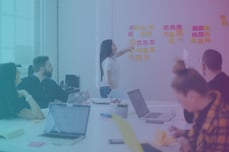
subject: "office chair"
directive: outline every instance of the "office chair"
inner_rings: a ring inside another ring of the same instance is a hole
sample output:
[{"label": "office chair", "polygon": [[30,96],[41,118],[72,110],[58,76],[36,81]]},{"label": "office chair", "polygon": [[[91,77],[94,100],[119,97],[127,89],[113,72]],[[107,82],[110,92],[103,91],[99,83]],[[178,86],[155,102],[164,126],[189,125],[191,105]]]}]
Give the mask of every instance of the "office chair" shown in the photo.
[{"label": "office chair", "polygon": [[28,76],[29,76],[33,75],[34,71],[33,66],[31,65],[29,65],[28,70]]}]

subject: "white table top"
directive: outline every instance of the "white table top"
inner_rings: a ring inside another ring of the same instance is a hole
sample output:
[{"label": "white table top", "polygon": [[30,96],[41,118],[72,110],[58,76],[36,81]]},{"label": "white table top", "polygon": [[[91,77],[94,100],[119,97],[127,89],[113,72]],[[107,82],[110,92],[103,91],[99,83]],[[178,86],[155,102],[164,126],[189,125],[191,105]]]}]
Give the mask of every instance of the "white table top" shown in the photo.
[{"label": "white table top", "polygon": [[[21,151],[28,152],[26,151],[45,152],[72,152],[79,151],[88,152],[95,151],[124,152],[129,152],[130,150],[126,144],[112,145],[108,143],[108,139],[118,139],[122,138],[118,129],[113,120],[108,118],[102,118],[99,113],[110,113],[113,106],[109,105],[91,104],[91,109],[88,126],[86,138],[83,140],[73,144],[65,139],[59,139],[55,141],[57,139],[48,139],[44,137],[38,136],[43,133],[44,124],[44,120],[40,121],[33,121],[20,119],[8,120],[0,120],[0,129],[3,127],[9,127],[15,126],[18,128],[24,128],[24,134],[15,138],[9,139],[0,138],[0,151],[7,151],[12,152],[17,151]],[[137,137],[140,142],[145,142],[152,143],[155,138],[155,133],[159,127],[166,130],[170,124],[158,124],[146,123],[142,120],[138,119],[134,111],[132,106],[128,103],[129,108],[129,112],[127,121],[130,123]],[[176,113],[177,117],[172,123],[182,128],[184,128],[186,125],[182,119],[182,108],[174,102],[168,103],[164,102],[151,102],[150,104],[151,110],[158,111],[172,111]],[[162,151],[172,151],[176,152],[178,147],[161,147]],[[91,100],[100,100],[95,98]]]}]

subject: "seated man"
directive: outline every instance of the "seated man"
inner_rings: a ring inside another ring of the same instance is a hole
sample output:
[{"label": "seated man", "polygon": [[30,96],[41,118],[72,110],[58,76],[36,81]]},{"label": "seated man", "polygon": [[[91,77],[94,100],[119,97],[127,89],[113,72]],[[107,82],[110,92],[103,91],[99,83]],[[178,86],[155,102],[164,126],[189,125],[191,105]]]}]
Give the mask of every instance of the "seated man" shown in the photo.
[{"label": "seated man", "polygon": [[37,101],[41,108],[47,108],[49,103],[49,102],[53,102],[56,99],[65,102],[67,99],[67,94],[59,87],[55,81],[51,79],[52,73],[52,66],[50,62],[49,61],[49,57],[45,56],[40,56],[33,59],[33,67],[34,71],[33,75],[27,77],[22,79],[22,81],[18,87],[18,88],[27,90],[34,98]]},{"label": "seated man", "polygon": [[[229,105],[229,77],[223,72],[222,71],[222,57],[220,53],[215,50],[209,49],[205,51],[202,57],[202,71],[205,78],[208,84],[209,89],[214,90],[216,90],[220,92],[222,96],[222,101]],[[190,113],[185,110],[184,113],[185,118],[187,122],[191,123],[193,120],[193,113]]]}]

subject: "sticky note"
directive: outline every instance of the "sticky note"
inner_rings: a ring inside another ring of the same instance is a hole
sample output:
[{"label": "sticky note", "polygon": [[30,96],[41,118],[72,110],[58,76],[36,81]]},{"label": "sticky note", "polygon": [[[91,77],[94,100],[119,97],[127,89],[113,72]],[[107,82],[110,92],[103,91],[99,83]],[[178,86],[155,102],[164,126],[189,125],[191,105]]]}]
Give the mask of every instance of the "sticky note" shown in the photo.
[{"label": "sticky note", "polygon": [[170,44],[174,44],[174,38],[169,38],[169,42]]},{"label": "sticky note", "polygon": [[155,40],[149,40],[150,45],[154,45],[155,44]]},{"label": "sticky note", "polygon": [[144,55],[144,60],[149,60],[149,55],[147,54]]},{"label": "sticky note", "polygon": [[175,30],[175,25],[170,25],[170,30]]},{"label": "sticky note", "polygon": [[170,37],[174,37],[175,36],[174,32],[170,32],[169,35]]},{"label": "sticky note", "polygon": [[143,37],[146,35],[145,32],[140,32],[140,36]]},{"label": "sticky note", "polygon": [[143,51],[145,53],[149,52],[148,51],[148,48],[144,48]]},{"label": "sticky note", "polygon": [[210,30],[210,27],[208,26],[204,26],[204,30]]},{"label": "sticky note", "polygon": [[198,38],[198,43],[201,44],[205,43],[204,42],[202,38],[200,38],[199,40]]},{"label": "sticky note", "polygon": [[205,36],[204,35],[204,32],[199,32],[198,36],[201,37]]},{"label": "sticky note", "polygon": [[150,47],[150,52],[154,52],[155,50],[155,48],[154,47]]},{"label": "sticky note", "polygon": [[129,28],[129,30],[134,30],[134,25],[130,25]]},{"label": "sticky note", "polygon": [[198,30],[198,26],[193,26],[192,29],[194,31]]},{"label": "sticky note", "polygon": [[163,28],[163,30],[169,30],[169,25],[164,25]]},{"label": "sticky note", "polygon": [[149,36],[147,37],[152,36],[152,32],[146,32],[146,36]]},{"label": "sticky note", "polygon": [[149,25],[149,29],[152,30],[154,29],[154,26],[153,25]]},{"label": "sticky note", "polygon": [[35,142],[31,142],[28,146],[33,147],[42,147],[45,143],[44,142],[34,141]]},{"label": "sticky note", "polygon": [[198,30],[204,30],[204,26],[200,26],[199,25]]},{"label": "sticky note", "polygon": [[130,47],[131,46],[135,46],[136,44],[136,40],[134,39],[130,39],[129,42]]},{"label": "sticky note", "polygon": [[141,54],[137,54],[136,57],[136,61],[142,61],[142,55]]},{"label": "sticky note", "polygon": [[182,28],[182,26],[183,25],[180,24],[176,25],[176,29],[179,30],[183,29]]},{"label": "sticky note", "polygon": [[136,51],[138,52],[142,52],[142,48],[137,48]]},{"label": "sticky note", "polygon": [[193,38],[198,37],[198,33],[197,32],[193,32],[192,35],[192,37],[195,37]]},{"label": "sticky note", "polygon": [[137,45],[142,45],[142,40],[137,40]]},{"label": "sticky note", "polygon": [[210,33],[208,32],[204,32],[204,36],[207,37],[211,36],[210,35]]},{"label": "sticky note", "polygon": [[128,36],[131,37],[133,37],[134,33],[132,32],[128,32]]},{"label": "sticky note", "polygon": [[196,43],[197,39],[196,41],[196,38],[192,38],[191,41],[192,43]]},{"label": "sticky note", "polygon": [[143,40],[143,45],[148,45],[148,40]]},{"label": "sticky note", "polygon": [[164,32],[163,36],[164,35],[166,38],[169,34],[169,32]]},{"label": "sticky note", "polygon": [[206,43],[210,43],[211,41],[209,37],[206,37],[205,40]]}]

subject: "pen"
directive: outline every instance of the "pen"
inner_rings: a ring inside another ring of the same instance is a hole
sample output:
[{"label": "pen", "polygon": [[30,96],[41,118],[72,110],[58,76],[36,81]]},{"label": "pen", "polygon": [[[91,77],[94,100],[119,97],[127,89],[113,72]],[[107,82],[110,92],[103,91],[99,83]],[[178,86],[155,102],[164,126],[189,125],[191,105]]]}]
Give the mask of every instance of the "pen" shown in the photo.
[{"label": "pen", "polygon": [[112,118],[112,115],[110,114],[105,113],[101,113],[100,116],[103,117],[108,118]]}]

